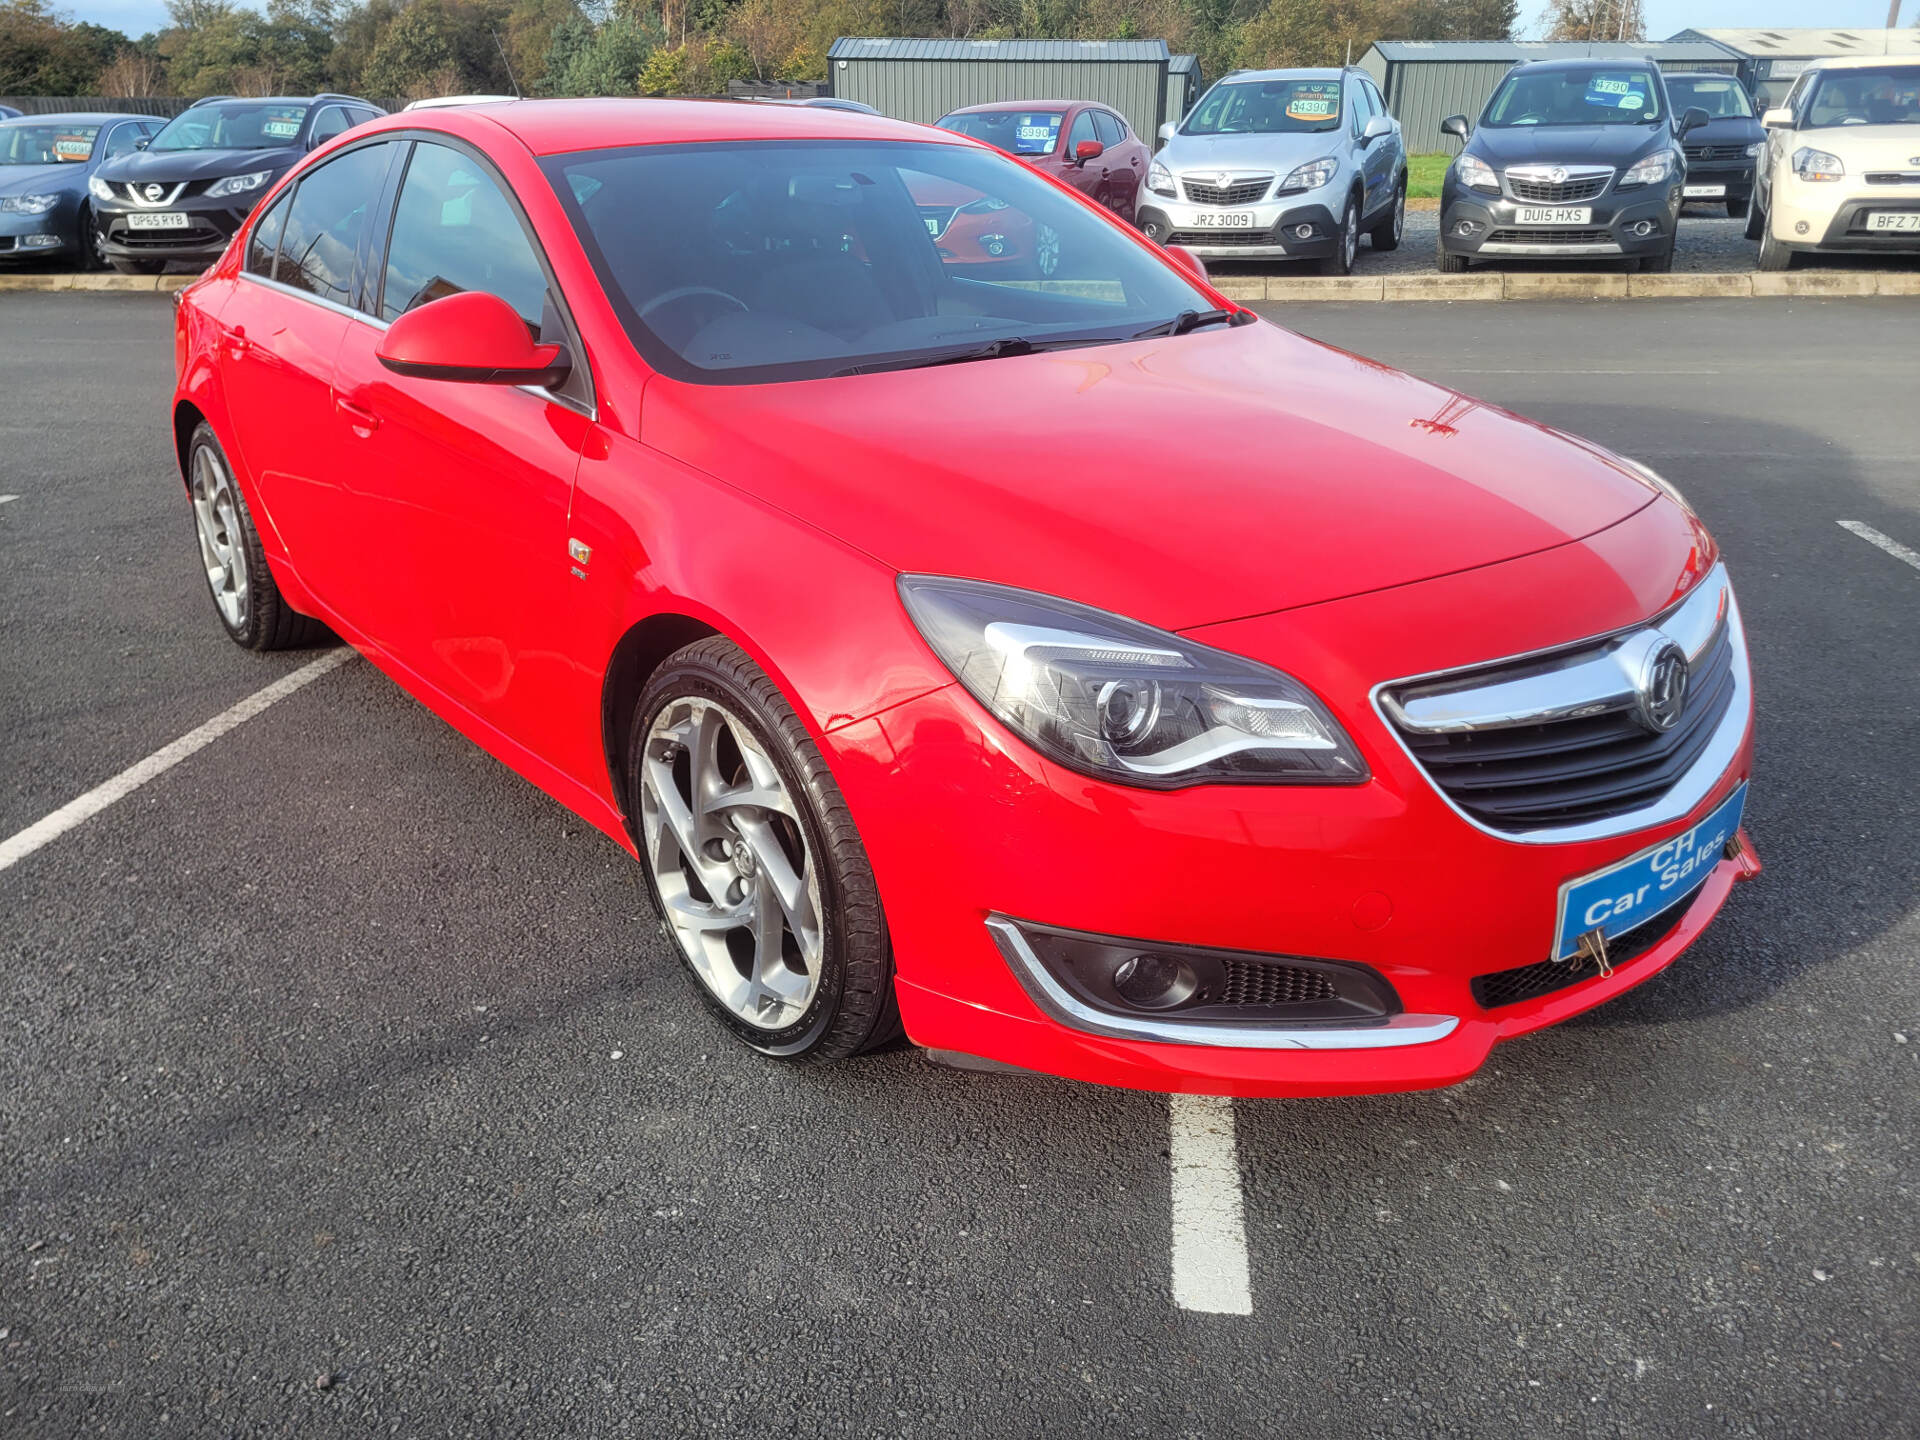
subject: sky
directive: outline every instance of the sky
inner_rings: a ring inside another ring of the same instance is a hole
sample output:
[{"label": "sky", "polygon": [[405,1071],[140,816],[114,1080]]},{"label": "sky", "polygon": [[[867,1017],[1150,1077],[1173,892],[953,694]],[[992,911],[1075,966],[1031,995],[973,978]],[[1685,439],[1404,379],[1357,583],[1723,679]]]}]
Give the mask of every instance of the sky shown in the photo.
[{"label": "sky", "polygon": [[[1643,0],[1649,36],[1662,39],[1682,29],[1745,26],[1860,26],[1878,28],[1885,24],[1889,0]],[[162,0],[56,0],[56,5],[78,19],[116,28],[135,36],[164,27],[168,19]],[[1545,0],[1522,0],[1523,34],[1537,39],[1541,32],[1540,17],[1547,8]],[[1920,17],[1920,0],[1904,0],[1901,18],[1905,25]]]}]

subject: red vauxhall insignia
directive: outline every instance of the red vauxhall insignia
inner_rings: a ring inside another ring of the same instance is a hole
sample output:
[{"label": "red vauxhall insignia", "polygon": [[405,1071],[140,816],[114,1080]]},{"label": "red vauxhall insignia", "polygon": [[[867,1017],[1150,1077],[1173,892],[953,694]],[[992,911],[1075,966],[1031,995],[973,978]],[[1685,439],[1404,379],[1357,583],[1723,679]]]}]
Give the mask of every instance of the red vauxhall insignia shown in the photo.
[{"label": "red vauxhall insignia", "polygon": [[[681,102],[545,102],[472,106],[375,120],[314,153],[276,188],[179,310],[173,428],[215,610],[236,642],[262,651],[338,633],[463,733],[633,852],[700,995],[745,1044],[793,1060],[849,1057],[899,1033],[934,1051],[1111,1084],[1249,1096],[1393,1091],[1460,1081],[1501,1041],[1597,1005],[1670,965],[1758,864],[1740,826],[1753,745],[1749,663],[1739,610],[1712,537],[1674,490],[1637,463],[1261,322],[1084,197],[967,137],[835,110]],[[1044,274],[1033,257],[990,270],[943,255],[916,198],[932,193],[1058,243]]]}]

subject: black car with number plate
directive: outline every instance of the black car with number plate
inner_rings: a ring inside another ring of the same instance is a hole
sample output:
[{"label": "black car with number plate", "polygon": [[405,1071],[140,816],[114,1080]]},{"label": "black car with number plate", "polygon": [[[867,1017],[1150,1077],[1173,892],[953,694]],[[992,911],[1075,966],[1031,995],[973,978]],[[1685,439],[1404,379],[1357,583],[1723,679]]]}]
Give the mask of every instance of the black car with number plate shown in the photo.
[{"label": "black car with number plate", "polygon": [[1650,61],[1577,59],[1523,63],[1507,73],[1470,134],[1465,116],[1449,117],[1440,128],[1467,143],[1445,175],[1437,260],[1442,272],[1463,272],[1474,259],[1620,257],[1644,270],[1670,270],[1687,172],[1680,141],[1707,118],[1695,109],[1676,117],[1660,72]]},{"label": "black car with number plate", "polygon": [[386,113],[368,102],[345,95],[323,94],[310,97],[211,98],[197,102],[165,125],[141,152],[104,163],[88,181],[102,255],[122,273],[158,274],[172,260],[206,265],[217,259],[259,198],[305,154],[357,125]]},{"label": "black car with number plate", "polygon": [[1765,134],[1745,86],[1734,76],[1714,73],[1666,72],[1663,76],[1672,103],[1681,115],[1696,107],[1707,115],[1707,123],[1689,132],[1682,147],[1687,166],[1682,198],[1688,203],[1723,204],[1730,217],[1746,216],[1754,188],[1756,158],[1765,150]]}]

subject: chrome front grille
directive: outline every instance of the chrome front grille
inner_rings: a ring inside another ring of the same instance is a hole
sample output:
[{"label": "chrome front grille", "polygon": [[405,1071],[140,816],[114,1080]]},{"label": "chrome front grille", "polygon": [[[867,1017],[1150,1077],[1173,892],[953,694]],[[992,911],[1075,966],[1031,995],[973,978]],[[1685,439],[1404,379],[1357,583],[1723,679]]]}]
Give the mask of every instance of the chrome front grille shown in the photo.
[{"label": "chrome front grille", "polygon": [[1251,204],[1265,197],[1272,186],[1275,178],[1271,173],[1257,176],[1235,177],[1222,184],[1211,184],[1183,176],[1182,183],[1188,203],[1212,206],[1227,206]]},{"label": "chrome front grille", "polygon": [[[1382,713],[1412,758],[1455,809],[1484,829],[1516,839],[1556,841],[1619,833],[1684,815],[1703,798],[1732,762],[1744,732],[1750,692],[1744,637],[1724,568],[1718,567],[1686,600],[1649,625],[1552,652],[1385,687],[1376,696]],[[1684,704],[1654,706],[1656,672],[1676,648],[1685,670]]]},{"label": "chrome front grille", "polygon": [[1508,197],[1521,202],[1541,204],[1575,203],[1596,198],[1606,190],[1614,177],[1613,168],[1591,167],[1524,165],[1507,168],[1503,178]]}]

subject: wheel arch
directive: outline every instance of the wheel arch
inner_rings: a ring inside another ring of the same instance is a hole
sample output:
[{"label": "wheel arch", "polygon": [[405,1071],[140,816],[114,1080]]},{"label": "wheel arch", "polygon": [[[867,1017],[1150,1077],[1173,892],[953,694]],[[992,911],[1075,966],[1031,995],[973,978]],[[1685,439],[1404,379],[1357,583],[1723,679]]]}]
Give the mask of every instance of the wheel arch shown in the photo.
[{"label": "wheel arch", "polygon": [[199,425],[207,420],[206,414],[191,400],[182,399],[175,402],[172,419],[176,462],[183,487],[188,483],[188,454],[193,434]]},{"label": "wheel arch", "polygon": [[[603,748],[611,790],[620,813],[632,828],[632,813],[627,794],[627,751],[631,713],[650,677],[673,653],[702,639],[727,633],[707,621],[679,611],[660,611],[640,619],[624,632],[612,651],[602,685],[601,716]],[[737,643],[739,637],[726,635]]]}]

